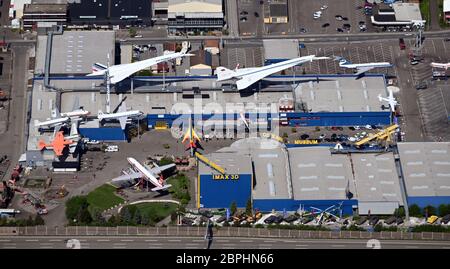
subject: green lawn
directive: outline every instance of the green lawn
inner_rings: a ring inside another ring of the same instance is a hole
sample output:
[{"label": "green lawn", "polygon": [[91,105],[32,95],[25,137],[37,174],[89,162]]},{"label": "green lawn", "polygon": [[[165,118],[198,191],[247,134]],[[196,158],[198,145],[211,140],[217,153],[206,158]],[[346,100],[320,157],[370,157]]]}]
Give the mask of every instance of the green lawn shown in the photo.
[{"label": "green lawn", "polygon": [[[173,203],[142,203],[140,204],[132,205],[132,207],[136,207],[141,213],[141,215],[147,215],[154,223],[158,222],[162,220],[173,213],[177,211],[178,205]],[[130,210],[134,215],[134,210]]]},{"label": "green lawn", "polygon": [[114,194],[116,189],[115,187],[106,184],[99,187],[91,192],[87,195],[87,199],[89,203],[90,210],[92,213],[92,209],[96,208],[103,211],[104,210],[108,209],[120,203],[124,203],[124,199],[123,199]]},{"label": "green lawn", "polygon": [[172,185],[172,186],[169,190],[169,191],[172,195],[173,198],[181,200],[182,204],[187,204],[190,200],[189,189],[190,183],[189,178],[185,175],[182,173],[168,179],[167,183]]}]

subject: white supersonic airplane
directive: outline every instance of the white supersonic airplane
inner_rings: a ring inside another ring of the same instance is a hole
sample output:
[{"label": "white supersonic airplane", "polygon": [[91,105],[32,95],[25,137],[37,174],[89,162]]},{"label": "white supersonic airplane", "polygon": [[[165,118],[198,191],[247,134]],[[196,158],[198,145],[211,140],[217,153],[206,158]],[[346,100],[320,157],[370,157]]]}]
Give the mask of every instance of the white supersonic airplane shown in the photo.
[{"label": "white supersonic airplane", "polygon": [[315,60],[329,59],[329,57],[317,57],[314,55],[306,56],[288,60],[273,64],[261,67],[246,68],[231,70],[224,67],[219,67],[216,69],[217,77],[217,81],[236,80],[237,90],[242,90],[259,81],[266,77],[289,68],[308,62]]}]

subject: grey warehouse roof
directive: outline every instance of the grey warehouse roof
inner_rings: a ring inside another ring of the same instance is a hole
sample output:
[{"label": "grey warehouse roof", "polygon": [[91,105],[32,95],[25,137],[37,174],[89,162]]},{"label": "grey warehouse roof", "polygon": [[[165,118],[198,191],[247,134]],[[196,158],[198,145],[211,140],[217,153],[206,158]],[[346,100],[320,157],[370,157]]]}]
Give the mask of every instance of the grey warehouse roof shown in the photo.
[{"label": "grey warehouse roof", "polygon": [[430,142],[426,143],[412,142],[407,142],[403,143],[398,143],[399,154],[401,159],[401,163],[407,192],[408,196],[450,196],[450,142]]},{"label": "grey warehouse roof", "polygon": [[[107,54],[110,53],[110,59],[114,59],[115,35],[113,31],[67,31],[60,35],[53,35],[50,70],[50,74],[86,74],[92,72],[92,64],[97,63],[107,64]],[[43,73],[45,64],[47,39],[47,36],[38,36],[38,42],[36,52],[36,73]]]}]

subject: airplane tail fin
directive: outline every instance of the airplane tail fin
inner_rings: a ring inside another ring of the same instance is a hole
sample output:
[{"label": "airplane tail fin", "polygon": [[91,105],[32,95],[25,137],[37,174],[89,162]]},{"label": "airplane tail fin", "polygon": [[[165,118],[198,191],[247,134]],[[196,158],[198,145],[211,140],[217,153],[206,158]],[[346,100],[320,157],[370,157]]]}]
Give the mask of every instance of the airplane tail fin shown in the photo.
[{"label": "airplane tail fin", "polygon": [[378,96],[379,101],[382,102],[383,100],[382,96],[381,95],[380,93]]},{"label": "airplane tail fin", "polygon": [[218,79],[216,80],[221,81],[228,80],[233,78],[236,76],[236,72],[232,70],[228,69],[224,67],[218,67],[216,70],[217,77]]},{"label": "airplane tail fin", "polygon": [[34,120],[34,125],[35,127],[39,127],[40,123],[39,120],[35,119],[37,120]]},{"label": "airplane tail fin", "polygon": [[339,56],[334,56],[334,58],[337,62],[338,60],[340,65],[351,64],[351,62],[344,58]]},{"label": "airplane tail fin", "polygon": [[104,65],[99,63],[96,63],[92,65],[92,71],[93,73],[105,70],[107,69],[107,66]]}]

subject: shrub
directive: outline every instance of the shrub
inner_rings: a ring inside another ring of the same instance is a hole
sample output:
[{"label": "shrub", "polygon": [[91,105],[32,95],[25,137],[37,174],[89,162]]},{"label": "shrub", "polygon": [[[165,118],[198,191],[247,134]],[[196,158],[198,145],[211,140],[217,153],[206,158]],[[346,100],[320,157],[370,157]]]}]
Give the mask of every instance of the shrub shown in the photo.
[{"label": "shrub", "polygon": [[421,208],[416,204],[411,204],[413,205],[409,206],[409,212],[410,216],[417,217],[422,217],[421,210]]},{"label": "shrub", "polygon": [[437,213],[436,208],[430,205],[426,206],[423,210],[424,214],[428,214],[426,215],[429,216],[436,215]]},{"label": "shrub", "polygon": [[439,205],[438,209],[439,213],[440,216],[444,216],[450,214],[450,204],[443,204]]}]

